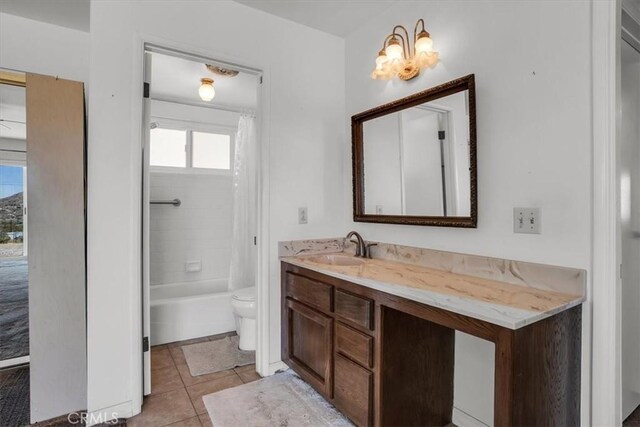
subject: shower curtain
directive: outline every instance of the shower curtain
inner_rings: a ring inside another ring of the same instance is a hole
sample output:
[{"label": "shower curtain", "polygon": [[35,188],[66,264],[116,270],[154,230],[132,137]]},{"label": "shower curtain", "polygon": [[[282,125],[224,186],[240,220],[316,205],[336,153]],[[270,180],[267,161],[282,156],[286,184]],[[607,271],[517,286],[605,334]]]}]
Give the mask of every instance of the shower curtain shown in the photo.
[{"label": "shower curtain", "polygon": [[256,235],[257,183],[256,173],[258,156],[255,126],[255,118],[251,115],[241,115],[235,140],[233,180],[233,220],[229,287],[230,291],[255,285],[255,253],[254,236]]}]

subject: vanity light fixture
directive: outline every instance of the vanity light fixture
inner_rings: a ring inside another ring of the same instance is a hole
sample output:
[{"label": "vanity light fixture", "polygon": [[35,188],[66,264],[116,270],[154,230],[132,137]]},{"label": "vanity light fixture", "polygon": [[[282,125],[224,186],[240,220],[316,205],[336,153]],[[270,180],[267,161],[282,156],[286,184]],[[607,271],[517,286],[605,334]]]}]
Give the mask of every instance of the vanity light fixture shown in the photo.
[{"label": "vanity light fixture", "polygon": [[198,91],[200,97],[203,101],[210,102],[215,96],[215,90],[213,84],[215,80],[208,78],[201,78],[201,85]]},{"label": "vanity light fixture", "polygon": [[370,76],[374,79],[380,79],[387,80],[396,75],[403,80],[409,80],[417,76],[422,68],[433,67],[436,65],[439,59],[439,53],[433,50],[433,42],[429,33],[425,30],[424,19],[419,19],[414,27],[413,46],[409,44],[410,41],[408,32],[404,26],[399,25],[395,26],[392,33],[385,38],[382,49],[380,50],[376,59],[376,65],[374,70]]}]

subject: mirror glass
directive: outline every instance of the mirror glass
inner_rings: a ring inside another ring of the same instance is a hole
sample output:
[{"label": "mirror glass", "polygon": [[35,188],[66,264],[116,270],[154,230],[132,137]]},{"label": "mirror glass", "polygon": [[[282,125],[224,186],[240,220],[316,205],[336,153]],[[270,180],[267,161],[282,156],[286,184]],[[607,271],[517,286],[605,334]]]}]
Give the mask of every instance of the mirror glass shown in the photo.
[{"label": "mirror glass", "polygon": [[354,221],[362,222],[386,223],[476,228],[477,222],[477,197],[475,80],[472,74],[354,115],[352,121]]},{"label": "mirror glass", "polygon": [[441,216],[470,216],[470,177],[468,91],[463,91],[367,121],[363,125],[363,137],[365,205],[365,214],[384,215]]}]

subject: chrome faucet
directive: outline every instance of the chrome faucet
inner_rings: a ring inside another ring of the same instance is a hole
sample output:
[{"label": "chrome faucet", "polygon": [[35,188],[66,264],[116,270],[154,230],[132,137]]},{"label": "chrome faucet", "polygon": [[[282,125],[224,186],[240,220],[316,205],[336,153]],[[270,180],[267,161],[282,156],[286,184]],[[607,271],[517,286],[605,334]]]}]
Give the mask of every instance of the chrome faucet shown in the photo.
[{"label": "chrome faucet", "polygon": [[[355,231],[350,231],[345,238],[357,245],[355,257],[371,258],[371,252],[370,247],[378,244],[372,243],[367,244],[360,234]],[[351,238],[355,237],[356,241]]]}]

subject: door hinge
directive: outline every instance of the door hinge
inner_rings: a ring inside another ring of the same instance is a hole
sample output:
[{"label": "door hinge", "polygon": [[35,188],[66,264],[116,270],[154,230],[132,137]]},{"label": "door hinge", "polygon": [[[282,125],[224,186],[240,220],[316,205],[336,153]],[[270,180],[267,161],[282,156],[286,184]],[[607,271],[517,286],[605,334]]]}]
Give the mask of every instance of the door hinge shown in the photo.
[{"label": "door hinge", "polygon": [[254,245],[257,245],[257,236],[254,236],[253,241],[254,241]]},{"label": "door hinge", "polygon": [[438,139],[442,141],[443,140],[445,140],[445,131],[438,131]]},{"label": "door hinge", "polygon": [[263,76],[260,76],[259,81],[260,84],[264,83],[263,82]]},{"label": "door hinge", "polygon": [[150,85],[148,82],[144,82],[143,87],[143,98],[149,98],[150,96]]},{"label": "door hinge", "polygon": [[149,338],[147,337],[143,337],[142,345],[143,349],[143,352],[148,352],[149,350]]}]

